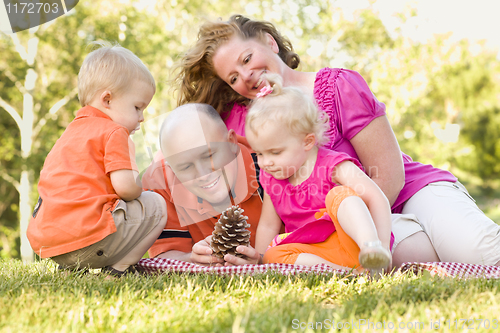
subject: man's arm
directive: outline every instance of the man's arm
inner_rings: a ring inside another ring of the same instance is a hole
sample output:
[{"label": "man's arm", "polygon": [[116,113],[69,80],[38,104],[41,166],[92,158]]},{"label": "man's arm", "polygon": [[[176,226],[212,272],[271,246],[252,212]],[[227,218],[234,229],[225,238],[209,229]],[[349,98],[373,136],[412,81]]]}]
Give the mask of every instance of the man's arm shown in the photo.
[{"label": "man's arm", "polygon": [[211,235],[205,239],[197,243],[193,247],[193,251],[188,253],[176,250],[172,250],[158,254],[157,258],[171,259],[194,263],[202,265],[220,264],[224,263],[222,259],[212,256],[212,250],[208,245],[210,241]]},{"label": "man's arm", "polygon": [[144,188],[151,190],[161,195],[166,202],[168,219],[165,228],[168,231],[178,234],[173,237],[158,239],[149,250],[150,257],[154,257],[178,260],[200,264],[222,263],[223,260],[211,256],[212,251],[209,246],[210,240],[205,239],[193,245],[193,241],[186,226],[181,226],[179,219],[178,213],[171,199],[171,195],[167,179],[166,166],[161,155],[154,158],[158,161],[148,167],[142,178],[142,184]]}]

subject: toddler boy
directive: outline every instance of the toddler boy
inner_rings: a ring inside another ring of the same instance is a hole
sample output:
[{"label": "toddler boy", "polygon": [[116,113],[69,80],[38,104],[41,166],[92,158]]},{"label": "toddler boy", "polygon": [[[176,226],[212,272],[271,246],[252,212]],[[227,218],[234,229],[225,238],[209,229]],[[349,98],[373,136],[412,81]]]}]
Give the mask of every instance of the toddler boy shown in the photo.
[{"label": "toddler boy", "polygon": [[78,94],[82,107],[49,153],[42,169],[38,186],[39,198],[27,231],[27,236],[34,251],[42,258],[51,258],[63,268],[101,268],[110,275],[117,276],[134,271],[134,265],[139,261],[163,230],[167,217],[165,202],[161,196],[152,192],[142,192],[135,160],[134,146],[129,136],[138,130],[143,119],[143,112],[150,102],[155,92],[155,80],[141,60],[130,51],[117,45],[102,44],[99,48],[90,53],[84,61],[78,76]]}]

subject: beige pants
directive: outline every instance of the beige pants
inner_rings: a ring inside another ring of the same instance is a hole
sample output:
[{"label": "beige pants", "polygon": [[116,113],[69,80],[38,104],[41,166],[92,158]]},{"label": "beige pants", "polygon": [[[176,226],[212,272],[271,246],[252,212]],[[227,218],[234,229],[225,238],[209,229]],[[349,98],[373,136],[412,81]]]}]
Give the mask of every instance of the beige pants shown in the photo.
[{"label": "beige pants", "polygon": [[147,191],[142,193],[136,200],[128,202],[121,200],[112,212],[113,217],[117,231],[109,235],[100,241],[87,247],[51,258],[63,267],[68,268],[84,267],[95,268],[100,268],[114,264],[123,258],[158,225],[162,217],[162,207],[164,204],[164,200],[159,194]]},{"label": "beige pants", "polygon": [[474,200],[460,182],[455,183],[443,181],[429,184],[420,190],[407,201],[401,214],[393,214],[392,230],[395,237],[395,246],[405,238],[419,231],[424,231],[429,237],[441,261],[448,262],[457,262],[475,264],[493,265],[500,261],[500,226],[487,217],[477,206]]}]

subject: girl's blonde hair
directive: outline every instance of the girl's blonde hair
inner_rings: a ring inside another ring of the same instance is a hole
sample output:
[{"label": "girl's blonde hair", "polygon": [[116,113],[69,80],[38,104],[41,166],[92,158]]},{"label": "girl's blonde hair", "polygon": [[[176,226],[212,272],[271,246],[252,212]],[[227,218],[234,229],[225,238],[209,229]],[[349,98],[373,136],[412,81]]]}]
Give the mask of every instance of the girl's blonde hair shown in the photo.
[{"label": "girl's blonde hair", "polygon": [[265,74],[261,77],[268,82],[272,88],[272,92],[265,96],[254,99],[251,104],[245,120],[246,131],[251,130],[257,137],[259,129],[269,122],[273,122],[277,123],[281,126],[286,126],[293,135],[297,135],[314,133],[316,138],[316,144],[319,146],[326,144],[327,140],[326,132],[329,126],[328,121],[328,117],[325,112],[319,110],[313,100],[306,95],[303,91],[296,87],[283,87],[282,78],[276,74]]},{"label": "girl's blonde hair", "polygon": [[149,84],[156,90],[155,80],[149,70],[137,56],[129,50],[117,44],[113,45],[108,42],[98,41],[90,44],[91,47],[99,47],[88,54],[83,63],[78,75],[78,96],[82,107],[88,105],[94,98],[96,94],[108,89],[113,93],[119,95],[125,91],[133,81],[139,80]]},{"label": "girl's blonde hair", "polygon": [[179,88],[178,105],[189,103],[206,103],[211,105],[220,113],[230,110],[234,103],[247,105],[250,100],[240,95],[217,75],[213,65],[213,56],[220,46],[236,36],[244,40],[257,38],[263,41],[266,33],[270,34],[276,41],[279,48],[279,56],[287,65],[293,69],[297,68],[300,62],[299,56],[293,52],[292,44],[286,37],[282,36],[270,22],[252,20],[241,15],[232,15],[228,21],[207,22],[201,26],[196,44],[186,52],[177,68],[179,72],[175,79],[176,84]]}]

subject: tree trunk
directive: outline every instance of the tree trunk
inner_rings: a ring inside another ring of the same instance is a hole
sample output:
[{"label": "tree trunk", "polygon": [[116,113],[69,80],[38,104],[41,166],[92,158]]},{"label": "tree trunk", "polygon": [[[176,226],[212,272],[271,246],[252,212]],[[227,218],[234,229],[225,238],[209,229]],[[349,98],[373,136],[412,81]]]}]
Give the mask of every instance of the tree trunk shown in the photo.
[{"label": "tree trunk", "polygon": [[26,233],[30,219],[32,206],[31,205],[30,194],[32,187],[30,174],[34,173],[33,172],[27,161],[32,152],[34,112],[34,105],[32,93],[38,76],[36,72],[30,68],[27,72],[25,80],[25,89],[23,101],[23,113],[22,126],[20,127],[21,139],[21,151],[23,162],[21,177],[19,187],[19,193],[20,199],[19,203],[20,215],[20,225],[21,257],[23,261],[34,261],[33,251],[27,237]]},{"label": "tree trunk", "polygon": [[30,198],[30,194],[32,186],[30,179],[31,179],[30,174],[31,172],[27,170],[23,170],[21,174],[20,184],[19,189],[19,194],[20,198],[19,202],[20,218],[20,236],[21,246],[20,251],[22,260],[30,262],[34,260],[33,251],[27,238],[26,232],[31,215],[31,211],[32,207]]}]

